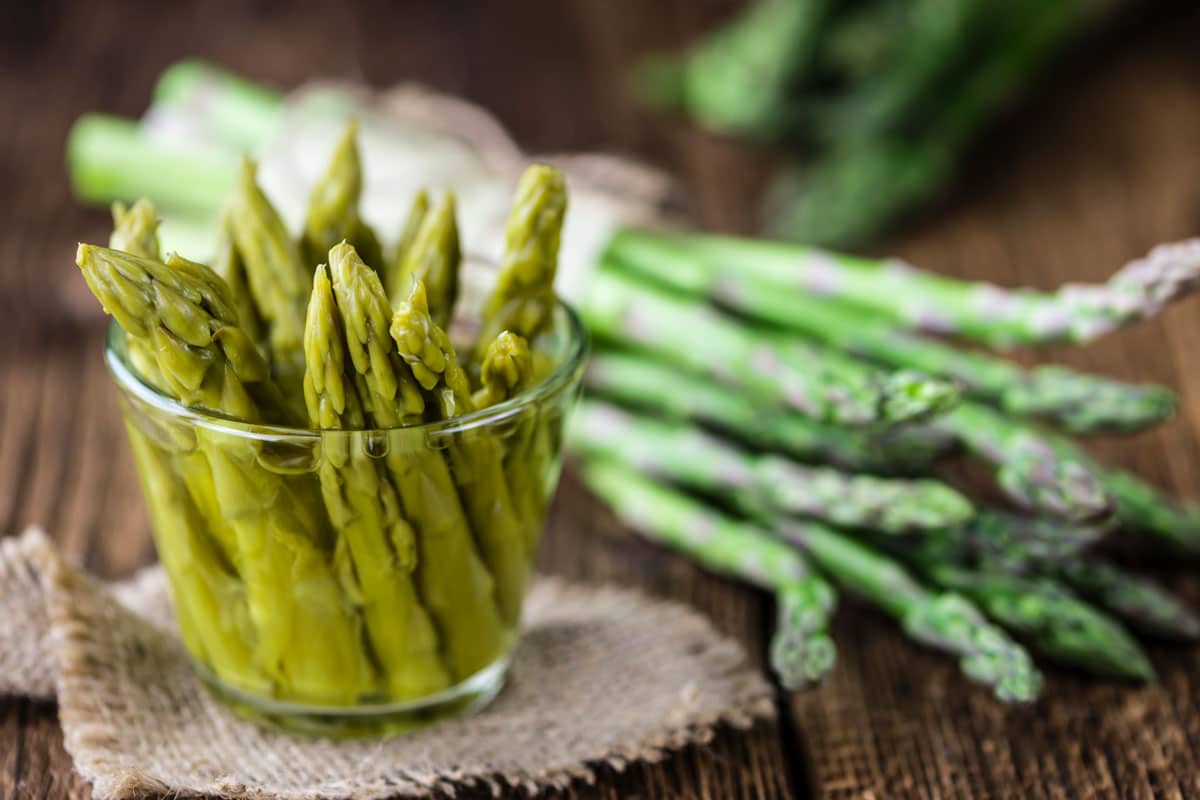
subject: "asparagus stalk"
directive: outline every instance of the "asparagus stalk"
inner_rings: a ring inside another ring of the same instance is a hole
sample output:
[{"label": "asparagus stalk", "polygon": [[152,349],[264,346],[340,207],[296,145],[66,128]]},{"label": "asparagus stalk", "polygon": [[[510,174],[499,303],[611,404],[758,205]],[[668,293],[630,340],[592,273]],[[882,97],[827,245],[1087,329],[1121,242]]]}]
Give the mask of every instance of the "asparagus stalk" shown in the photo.
[{"label": "asparagus stalk", "polygon": [[255,182],[255,165],[244,159],[236,191],[228,208],[233,237],[245,268],[247,283],[260,317],[266,324],[272,370],[288,398],[302,398],[302,385],[305,368],[303,338],[304,320],[313,266],[304,266],[299,249],[278,213]]},{"label": "asparagus stalk", "polygon": [[800,515],[850,527],[866,527],[893,535],[965,524],[974,512],[969,501],[951,488],[932,480],[898,480],[846,474],[828,468],[805,467],[780,457],[751,455],[712,436],[682,424],[635,415],[606,404],[585,400],[573,413],[568,441],[578,453],[617,461],[644,474],[668,480],[699,491],[732,498],[742,510],[752,516]]},{"label": "asparagus stalk", "polygon": [[1062,457],[1072,459],[1086,465],[1096,476],[1115,502],[1115,518],[1120,527],[1135,534],[1152,538],[1178,552],[1188,554],[1200,553],[1200,507],[1193,503],[1180,503],[1129,472],[1104,468],[1067,437],[1053,437],[1047,441]]},{"label": "asparagus stalk", "polygon": [[961,349],[899,329],[890,321],[850,305],[798,291],[780,291],[780,286],[705,256],[672,238],[637,232],[621,232],[611,242],[607,257],[648,278],[699,298],[708,299],[750,317],[800,333],[829,345],[895,368],[911,369],[955,381],[974,397],[994,405],[1012,415],[1045,417],[1071,432],[1084,433],[1099,430],[1131,431],[1158,423],[1175,411],[1175,397],[1166,387],[1133,385],[1056,366],[1041,366],[1028,371],[1008,361]]},{"label": "asparagus stalk", "polygon": [[1077,592],[1124,620],[1135,630],[1151,636],[1192,641],[1200,637],[1200,621],[1192,610],[1157,584],[1114,565],[1094,558],[1085,558],[1059,562],[1054,565],[1057,576]]},{"label": "asparagus stalk", "polygon": [[998,347],[1055,343],[1087,343],[1107,333],[1159,313],[1169,303],[1191,293],[1200,283],[1200,241],[1196,239],[1158,246],[1145,257],[1129,263],[1104,284],[1070,284],[1050,293],[1026,289],[1009,289],[936,275],[895,261],[876,261],[787,243],[691,233],[677,235],[677,240],[696,249],[704,258],[751,275],[775,287],[777,291],[804,293],[835,299],[867,309],[906,328],[960,336]]},{"label": "asparagus stalk", "polygon": [[[419,590],[443,638],[444,654],[453,679],[458,683],[491,664],[503,650],[507,635],[493,599],[494,580],[479,556],[451,473],[440,451],[430,447],[423,436],[415,439],[401,429],[390,434],[385,460],[402,504],[402,512],[416,530]],[[329,252],[329,269],[359,395],[371,426],[386,428],[424,422],[425,402],[421,388],[389,337],[391,309],[377,274],[359,259],[352,246],[340,243]]]},{"label": "asparagus stalk", "polygon": [[663,107],[681,107],[713,129],[746,133],[755,136],[774,136],[782,132],[789,122],[790,93],[800,74],[811,60],[831,12],[831,0],[796,2],[789,0],[760,0],[730,23],[716,31],[681,60],[659,56],[641,65],[637,79],[647,100]]},{"label": "asparagus stalk", "polygon": [[582,479],[627,524],[653,540],[683,552],[706,567],[774,592],[777,600],[779,624],[770,645],[770,663],[787,689],[797,690],[820,682],[835,664],[835,646],[826,632],[835,601],[834,591],[825,580],[813,571],[803,556],[754,525],[729,518],[686,496],[656,484],[631,469],[602,459],[584,461]]},{"label": "asparagus stalk", "polygon": [[816,523],[790,520],[776,526],[778,535],[804,550],[820,568],[845,588],[856,592],[900,622],[906,634],[920,643],[958,655],[961,670],[970,678],[991,688],[996,697],[1005,702],[1030,702],[1040,693],[1042,679],[1027,652],[1001,629],[991,624],[975,606],[961,594],[928,590],[896,562],[834,530]]},{"label": "asparagus stalk", "polygon": [[950,449],[954,438],[922,424],[898,425],[882,431],[866,428],[853,428],[821,423],[802,416],[775,409],[764,409],[739,391],[688,372],[631,352],[603,351],[592,355],[585,377],[588,389],[607,399],[670,419],[696,421],[742,440],[756,449],[776,451],[804,461],[829,463],[851,471],[891,474],[913,474],[927,471],[934,461]]},{"label": "asparagus stalk", "polygon": [[[519,621],[521,605],[529,578],[530,562],[525,550],[525,537],[510,495],[500,448],[490,432],[466,430],[453,434],[448,451],[467,516],[479,542],[484,560],[493,577],[496,601],[502,619],[512,627]],[[406,302],[393,315],[390,332],[400,354],[425,392],[434,399],[442,419],[450,419],[475,411],[469,382],[446,332],[433,321],[424,284],[417,278]]]},{"label": "asparagus stalk", "polygon": [[930,580],[945,588],[969,595],[996,621],[1030,640],[1035,649],[1048,657],[1098,675],[1150,682],[1154,677],[1153,667],[1136,641],[1120,624],[1079,600],[1053,579],[973,570],[939,562],[919,565]]},{"label": "asparagus stalk", "polygon": [[330,248],[344,240],[354,245],[365,262],[377,269],[383,269],[384,264],[381,245],[376,234],[359,214],[359,202],[362,190],[362,174],[357,141],[358,121],[352,118],[346,125],[333,153],[325,172],[314,185],[300,243],[300,248],[305,266],[315,265],[323,261]]},{"label": "asparagus stalk", "polygon": [[438,636],[409,575],[416,565],[416,537],[409,522],[401,515],[396,491],[381,472],[378,461],[367,454],[361,434],[341,433],[341,429],[360,430],[366,425],[362,405],[345,365],[345,335],[325,266],[320,266],[316,274],[305,327],[305,348],[308,366],[303,387],[311,426],[322,430],[322,456],[318,472],[326,508],[341,543],[345,543],[365,623],[372,653],[382,668],[389,698],[393,701],[415,699],[447,688],[450,679],[441,661]]},{"label": "asparagus stalk", "polygon": [[1082,522],[1104,518],[1113,512],[1113,500],[1105,490],[1101,478],[1085,461],[1060,452],[1054,446],[1050,434],[1012,420],[989,408],[975,403],[964,403],[930,423],[961,440],[971,454],[995,468],[997,483],[1011,499],[1023,508],[1065,520]]},{"label": "asparagus stalk", "polygon": [[519,184],[507,224],[505,248],[496,284],[483,309],[481,328],[475,349],[475,363],[481,361],[489,345],[505,329],[532,341],[551,327],[556,300],[553,287],[558,265],[558,254],[567,200],[565,181],[561,172],[545,165],[533,165],[525,171]]},{"label": "asparagus stalk", "polygon": [[414,197],[407,217],[398,237],[394,248],[385,259],[385,269],[379,271],[389,298],[393,299],[394,304],[403,297],[401,278],[408,255],[429,211],[429,199],[427,191],[422,188]]},{"label": "asparagus stalk", "polygon": [[[113,204],[112,211],[114,226],[110,239],[110,247],[146,258],[161,260],[161,252],[157,233],[158,223],[157,211],[147,200],[139,200],[131,208],[119,202]],[[166,383],[158,368],[153,349],[147,340],[126,334],[125,338],[129,357],[139,376],[155,387],[161,387]]]},{"label": "asparagus stalk", "polygon": [[[277,683],[280,697],[321,704],[346,705],[374,689],[374,672],[360,645],[361,623],[345,601],[322,547],[327,535],[322,513],[311,503],[309,488],[262,467],[258,446],[242,438],[204,430],[198,438],[212,471],[217,506],[233,528],[237,543],[239,569],[245,583],[250,617],[257,632],[256,660],[263,672]],[[263,417],[254,389],[268,381],[268,366],[237,323],[227,288],[218,276],[206,267],[181,260],[171,266],[118,251],[82,244],[76,259],[92,292],[130,335],[150,341],[168,391],[188,406],[201,407],[251,423]]]},{"label": "asparagus stalk", "polygon": [[587,297],[580,310],[591,331],[602,338],[637,349],[751,392],[762,402],[786,407],[817,420],[852,425],[913,420],[940,413],[956,401],[958,392],[949,384],[909,371],[885,373],[838,353],[802,342],[770,340],[713,309],[697,305],[679,296],[654,291],[649,285],[613,270],[602,269],[592,276]]},{"label": "asparagus stalk", "polygon": [[458,296],[461,250],[455,214],[456,202],[453,192],[446,192],[435,206],[422,216],[422,221],[411,244],[399,245],[405,249],[404,263],[395,279],[395,291],[391,296],[394,305],[401,305],[409,295],[415,282],[424,282],[428,294],[431,314],[436,325],[444,329],[449,326]]},{"label": "asparagus stalk", "polygon": [[236,243],[230,211],[228,209],[221,214],[216,252],[213,259],[212,268],[226,283],[230,288],[233,304],[237,312],[239,324],[249,337],[262,347],[266,345],[266,325],[260,316],[249,287],[245,264],[242,259]]}]

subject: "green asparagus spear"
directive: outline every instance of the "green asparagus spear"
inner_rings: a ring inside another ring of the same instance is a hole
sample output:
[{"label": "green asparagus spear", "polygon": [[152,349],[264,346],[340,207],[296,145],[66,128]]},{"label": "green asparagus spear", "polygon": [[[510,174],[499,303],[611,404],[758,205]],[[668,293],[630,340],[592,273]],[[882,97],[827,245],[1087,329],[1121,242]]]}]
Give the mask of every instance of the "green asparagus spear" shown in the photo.
[{"label": "green asparagus spear", "polygon": [[533,368],[533,359],[528,343],[524,338],[510,331],[503,331],[488,347],[481,365],[481,388],[473,395],[474,407],[482,409],[505,402],[530,387]]},{"label": "green asparagus spear", "polygon": [[410,250],[417,237],[429,208],[429,199],[427,191],[422,188],[414,197],[409,213],[401,230],[394,249],[385,260],[386,269],[380,271],[382,280],[389,297],[395,301],[401,298],[401,275]]},{"label": "green asparagus spear", "polygon": [[1113,499],[1105,490],[1100,476],[1085,461],[1057,452],[1052,443],[1051,434],[1012,420],[989,408],[975,403],[964,403],[931,423],[946,432],[957,436],[972,455],[995,468],[997,484],[1015,502],[1024,508],[1066,520],[1083,522],[1105,518],[1113,512]]},{"label": "green asparagus spear", "polygon": [[248,286],[260,316],[267,326],[272,371],[288,398],[302,398],[304,363],[303,333],[305,312],[314,265],[307,266],[303,263],[299,249],[279,215],[256,183],[254,164],[244,159],[238,185],[229,208],[229,218],[236,247],[244,265]]},{"label": "green asparagus spear", "polygon": [[896,562],[834,530],[816,523],[788,520],[774,528],[779,536],[803,549],[820,568],[842,586],[859,594],[899,621],[907,635],[922,643],[958,655],[961,669],[971,679],[991,687],[996,697],[1005,702],[1029,702],[1040,693],[1042,679],[1027,652],[1001,629],[991,624],[970,601],[959,593],[930,591]]},{"label": "green asparagus spear", "polygon": [[640,66],[638,79],[646,99],[660,106],[681,107],[713,129],[746,133],[755,136],[776,136],[785,130],[789,121],[789,94],[812,57],[834,3],[829,0],[760,0],[737,18],[708,37],[679,62],[671,57],[657,57]]},{"label": "green asparagus spear", "polygon": [[803,461],[826,462],[853,471],[888,474],[913,474],[924,472],[953,445],[953,438],[925,425],[908,424],[881,431],[824,424],[784,411],[762,408],[742,393],[684,370],[632,353],[604,350],[592,356],[585,377],[588,389],[606,398],[671,419],[696,421],[742,440],[757,449],[777,451]]},{"label": "green asparagus spear", "polygon": [[1026,370],[1007,361],[964,350],[896,328],[892,322],[853,306],[799,291],[782,291],[778,285],[727,263],[704,257],[696,249],[670,237],[631,231],[618,233],[608,247],[609,257],[641,275],[699,299],[707,299],[764,322],[795,331],[829,345],[896,368],[912,369],[957,382],[972,396],[992,404],[1013,415],[1045,417],[1072,432],[1103,430],[1131,431],[1161,422],[1175,410],[1174,395],[1164,387],[1132,385],[1100,376],[1086,375],[1053,365]]},{"label": "green asparagus spear", "polygon": [[323,262],[330,248],[342,241],[352,243],[366,263],[380,270],[384,265],[381,245],[375,233],[359,214],[359,204],[363,183],[357,142],[358,134],[358,120],[352,118],[346,125],[324,174],[318,180],[313,188],[300,246],[305,266],[311,266]]},{"label": "green asparagus spear", "polygon": [[945,563],[921,564],[922,570],[930,580],[947,589],[960,592],[971,597],[997,622],[1027,638],[1037,650],[1048,657],[1099,675],[1151,682],[1154,677],[1154,669],[1138,644],[1118,623],[1079,600],[1053,579],[976,571]]},{"label": "green asparagus spear", "polygon": [[[440,658],[438,636],[409,576],[416,564],[416,536],[400,512],[398,496],[387,478],[380,474],[380,463],[368,455],[360,434],[323,433],[319,475],[323,496],[335,530],[346,546],[356,583],[371,649],[381,667],[391,701],[415,699],[446,688],[450,681]],[[305,398],[312,427],[327,431],[363,429],[365,423],[361,402],[345,368],[345,336],[324,265],[317,269],[307,315],[305,342],[308,367],[305,377]]]},{"label": "green asparagus spear", "polygon": [[1194,640],[1200,637],[1200,620],[1188,607],[1155,583],[1096,558],[1081,558],[1056,563],[1056,575],[1074,590],[1124,620],[1134,629],[1148,635],[1173,639]]},{"label": "green asparagus spear", "polygon": [[1003,288],[936,275],[896,261],[875,261],[787,243],[688,233],[680,238],[705,258],[730,265],[776,287],[779,292],[803,292],[839,300],[871,310],[903,327],[957,335],[999,347],[1059,342],[1086,343],[1119,328],[1154,315],[1171,302],[1194,291],[1200,283],[1200,239],[1157,246],[1148,256],[1131,262],[1102,285],[1067,285],[1053,292]]},{"label": "green asparagus spear", "polygon": [[[205,429],[197,437],[211,468],[217,505],[236,535],[239,570],[245,583],[250,617],[257,632],[256,659],[264,673],[277,683],[279,697],[318,704],[348,705],[374,690],[374,673],[360,645],[361,623],[346,603],[322,548],[327,532],[319,505],[312,503],[312,489],[305,478],[287,478],[265,468],[259,458],[261,447],[242,438]],[[129,334],[150,341],[168,390],[183,403],[254,423],[264,416],[254,397],[268,380],[268,366],[237,323],[228,288],[210,269],[181,259],[171,265],[83,243],[76,258],[90,289]]]},{"label": "green asparagus spear", "polygon": [[496,284],[483,309],[481,328],[475,349],[475,362],[481,361],[489,345],[503,330],[509,330],[532,342],[550,327],[556,302],[553,285],[557,271],[558,253],[567,202],[566,184],[562,173],[552,167],[535,164],[527,169],[521,178],[507,224],[505,248]]},{"label": "green asparagus spear", "polygon": [[755,525],[731,519],[682,494],[655,484],[631,468],[601,459],[586,460],[582,473],[585,483],[611,507],[623,521],[647,537],[685,553],[707,567],[775,592],[779,609],[779,624],[770,646],[771,663],[786,688],[798,689],[820,682],[833,666],[836,650],[826,631],[836,596],[827,582],[813,571],[800,553],[776,540]]},{"label": "green asparagus spear", "polygon": [[458,293],[461,252],[456,216],[456,202],[453,192],[446,192],[436,206],[423,215],[423,220],[412,243],[405,248],[406,255],[396,281],[396,292],[390,296],[394,305],[398,306],[407,299],[414,283],[419,280],[425,284],[434,321],[440,328],[447,328],[452,318]]},{"label": "green asparagus spear", "polygon": [[[510,625],[516,625],[529,578],[530,562],[525,551],[525,537],[510,495],[500,447],[489,431],[459,431],[449,445],[448,452],[469,521],[479,542],[484,559],[494,579],[496,600],[502,619]],[[424,284],[419,278],[413,284],[406,302],[398,308],[392,320],[390,332],[400,354],[426,393],[434,398],[442,419],[450,419],[474,412],[470,384],[446,332],[433,321]]]},{"label": "green asparagus spear", "polygon": [[805,343],[767,338],[715,310],[695,304],[679,296],[654,290],[650,285],[609,269],[601,269],[592,276],[587,296],[580,310],[591,331],[599,337],[638,349],[753,393],[761,402],[786,407],[817,420],[855,425],[912,420],[944,411],[958,399],[955,387],[913,372],[884,373],[836,352]]},{"label": "green asparagus spear", "polygon": [[1087,466],[1096,476],[1115,502],[1115,517],[1121,528],[1135,534],[1150,538],[1179,553],[1190,554],[1200,553],[1200,506],[1194,503],[1180,503],[1131,473],[1122,470],[1108,469],[1100,465],[1067,437],[1053,437],[1046,439],[1060,456],[1075,460]]},{"label": "green asparagus spear", "polygon": [[[418,545],[418,585],[443,639],[442,646],[454,681],[462,681],[494,662],[502,653],[508,637],[495,604],[493,579],[479,556],[451,473],[440,451],[431,447],[422,435],[413,438],[401,429],[390,434],[385,460],[401,502],[403,514],[415,527]],[[421,387],[396,349],[389,335],[391,309],[378,275],[360,259],[352,246],[340,243],[329,252],[329,270],[359,394],[370,425],[385,428],[424,422],[425,405]]]},{"label": "green asparagus spear", "polygon": [[893,534],[961,525],[974,514],[970,501],[949,487],[932,480],[898,480],[846,474],[827,468],[805,467],[775,456],[755,456],[689,426],[637,415],[594,401],[585,401],[573,412],[568,441],[577,453],[616,460],[633,469],[704,492],[731,497],[740,508],[751,516],[795,515],[812,517],[845,526],[866,527]]}]

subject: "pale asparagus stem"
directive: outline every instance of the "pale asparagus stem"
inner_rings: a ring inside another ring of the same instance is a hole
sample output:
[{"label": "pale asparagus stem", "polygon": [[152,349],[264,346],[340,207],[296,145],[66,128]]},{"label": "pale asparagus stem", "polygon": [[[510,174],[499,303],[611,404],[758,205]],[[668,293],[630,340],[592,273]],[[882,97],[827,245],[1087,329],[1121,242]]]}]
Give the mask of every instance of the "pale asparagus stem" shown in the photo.
[{"label": "pale asparagus stem", "polygon": [[741,392],[675,366],[631,352],[601,351],[592,355],[584,380],[589,390],[607,399],[670,419],[698,422],[744,441],[756,449],[776,451],[804,461],[829,463],[851,471],[891,474],[914,474],[928,471],[933,462],[951,449],[955,439],[925,425],[915,424],[896,426],[880,431],[825,424],[780,409],[764,408]]},{"label": "pale asparagus stem", "polygon": [[475,348],[474,362],[481,361],[487,348],[501,331],[510,330],[532,341],[551,327],[556,301],[553,286],[557,270],[558,254],[567,201],[565,179],[559,170],[543,165],[533,165],[526,170],[520,181],[507,224],[505,247],[495,287],[484,305],[481,327]]},{"label": "pale asparagus stem", "polygon": [[410,250],[417,237],[429,208],[429,198],[426,189],[420,189],[415,196],[394,248],[385,260],[385,269],[380,270],[381,278],[388,296],[392,299],[394,304],[401,298],[401,275]]},{"label": "pale asparagus stem", "polygon": [[[517,624],[529,578],[531,561],[526,552],[525,535],[509,492],[508,478],[504,472],[503,453],[492,433],[486,430],[464,430],[453,435],[448,451],[467,515],[493,578],[496,600],[502,618],[510,627]],[[433,398],[443,419],[450,419],[474,412],[470,384],[447,334],[433,320],[428,304],[425,284],[417,278],[413,284],[406,302],[398,308],[392,320],[390,332],[400,354],[425,392]]]},{"label": "pale asparagus stem", "polygon": [[994,468],[998,484],[1012,500],[1023,508],[1070,521],[1091,521],[1105,518],[1113,512],[1113,500],[1105,490],[1100,476],[1085,461],[1057,452],[1052,443],[1052,434],[1010,419],[990,408],[974,403],[963,403],[930,424],[959,438],[971,454]]},{"label": "pale asparagus stem", "polygon": [[[439,450],[432,449],[423,436],[411,437],[399,429],[390,438],[386,461],[401,502],[403,515],[415,526],[418,545],[418,582],[422,596],[442,636],[442,646],[454,680],[461,681],[493,663],[500,656],[509,637],[493,600],[493,578],[480,558],[451,473]],[[329,267],[337,305],[343,322],[350,359],[367,419],[375,427],[390,428],[424,422],[425,402],[421,388],[389,337],[392,310],[377,274],[362,262],[351,245],[339,244],[329,252]]]},{"label": "pale asparagus stem", "polygon": [[[374,690],[374,673],[361,647],[361,623],[344,602],[340,587],[320,546],[328,534],[319,504],[315,504],[306,478],[287,479],[263,467],[261,446],[243,437],[207,430],[198,432],[199,444],[211,468],[216,506],[231,525],[237,542],[238,564],[246,589],[250,615],[257,633],[256,660],[266,676],[275,680],[280,698],[346,706]],[[129,334],[150,340],[167,389],[185,405],[209,409],[250,423],[261,420],[262,412],[254,398],[257,389],[268,382],[268,367],[245,333],[238,327],[227,285],[208,268],[180,259],[170,265],[95,246],[81,245],[76,259],[90,288]]]},{"label": "pale asparagus stem", "polygon": [[446,192],[438,203],[425,215],[413,242],[406,249],[406,256],[397,279],[397,291],[390,296],[394,306],[398,306],[407,299],[414,283],[419,280],[425,284],[432,316],[438,327],[447,328],[452,318],[459,291],[459,272],[461,260],[461,250],[456,219],[456,202],[453,192]]},{"label": "pale asparagus stem", "polygon": [[970,601],[959,593],[931,591],[916,580],[898,563],[830,528],[811,522],[787,521],[775,527],[778,535],[803,549],[820,568],[842,586],[857,593],[898,620],[907,635],[919,642],[958,655],[961,670],[971,679],[991,687],[996,697],[1004,702],[1028,702],[1037,698],[1043,681],[1027,652],[1000,628],[990,623]]},{"label": "pale asparagus stem", "polygon": [[1080,601],[1055,580],[965,568],[953,564],[932,562],[915,564],[930,580],[945,588],[969,595],[997,622],[1029,640],[1034,648],[1049,658],[1104,676],[1112,676],[1139,681],[1153,681],[1155,671],[1137,642],[1119,623]]},{"label": "pale asparagus stem", "polygon": [[[278,213],[255,182],[255,166],[246,159],[242,165],[238,186],[229,205],[229,217],[235,242],[244,266],[249,288],[260,317],[266,324],[272,371],[288,398],[302,398],[302,382],[304,371],[303,331],[305,311],[314,265],[303,264],[299,249]],[[303,418],[303,407],[297,410]]]},{"label": "pale asparagus stem", "polygon": [[745,512],[754,517],[786,515],[807,516],[850,527],[865,527],[892,534],[959,526],[971,518],[974,509],[967,499],[949,487],[932,480],[899,480],[841,473],[828,468],[802,466],[775,456],[756,456],[687,425],[632,414],[617,407],[586,400],[573,413],[568,441],[574,450],[588,456],[609,458],[641,473],[652,475],[699,491],[729,497]]},{"label": "pale asparagus stem", "polygon": [[1070,431],[1133,430],[1160,422],[1175,410],[1174,395],[1164,387],[1129,384],[1056,366],[1041,366],[1028,371],[1003,359],[968,351],[898,329],[894,323],[871,312],[825,297],[798,291],[781,291],[779,286],[729,262],[706,257],[698,249],[671,238],[635,233],[620,233],[609,246],[609,258],[647,278],[698,299],[710,300],[748,316],[896,368],[912,369],[957,382],[971,395],[994,404],[1013,415],[1046,417]]},{"label": "pale asparagus stem", "polygon": [[602,459],[587,459],[583,465],[582,475],[586,485],[606,502],[622,520],[648,538],[675,549],[696,560],[704,566],[774,592],[779,606],[779,624],[770,646],[771,663],[786,688],[797,689],[819,683],[832,668],[836,657],[833,643],[826,632],[836,597],[828,583],[811,569],[803,556],[756,526],[724,516],[696,500],[652,482],[629,467]]},{"label": "pale asparagus stem", "polygon": [[390,701],[417,699],[448,687],[450,680],[440,657],[438,636],[410,577],[416,561],[416,542],[413,530],[401,514],[395,490],[381,471],[380,462],[367,454],[361,434],[340,433],[339,429],[361,430],[366,424],[356,387],[346,372],[346,340],[325,266],[319,266],[316,274],[305,327],[305,346],[308,368],[305,375],[305,398],[312,426],[323,431],[321,460],[318,472],[325,504],[333,524],[347,550],[360,603],[372,652],[382,669]]},{"label": "pale asparagus stem", "polygon": [[324,174],[317,181],[313,188],[300,244],[305,266],[310,269],[324,261],[329,248],[345,240],[354,246],[366,263],[379,270],[384,268],[381,245],[375,233],[359,214],[359,204],[363,183],[358,145],[358,120],[353,118],[347,122]]},{"label": "pale asparagus stem", "polygon": [[814,419],[853,425],[914,420],[942,412],[957,400],[957,390],[947,383],[912,372],[885,372],[821,346],[768,337],[709,307],[699,305],[682,296],[655,291],[651,285],[602,267],[593,276],[580,311],[594,335],[649,353],[687,369],[698,371],[722,382],[752,392],[759,402],[787,408]]},{"label": "pale asparagus stem", "polygon": [[1169,303],[1193,292],[1200,284],[1200,238],[1160,245],[1144,257],[1129,263],[1103,284],[1068,284],[1052,292],[1005,288],[944,277],[894,261],[877,261],[835,254],[804,246],[700,234],[685,234],[683,240],[711,259],[772,283],[780,292],[802,292],[840,299],[875,311],[906,327],[961,336],[999,347],[1057,342],[1086,343],[1112,331],[1159,313]]},{"label": "pale asparagus stem", "polygon": [[[544,522],[546,497],[546,470],[555,450],[549,442],[549,424],[542,417],[542,410],[535,405],[523,410],[515,429],[504,447],[504,467],[515,512],[523,529],[526,553],[531,558],[535,557]],[[524,338],[508,330],[500,334],[487,349],[480,367],[481,388],[475,392],[473,400],[477,408],[485,408],[505,402],[530,388],[536,381],[535,357]]]}]

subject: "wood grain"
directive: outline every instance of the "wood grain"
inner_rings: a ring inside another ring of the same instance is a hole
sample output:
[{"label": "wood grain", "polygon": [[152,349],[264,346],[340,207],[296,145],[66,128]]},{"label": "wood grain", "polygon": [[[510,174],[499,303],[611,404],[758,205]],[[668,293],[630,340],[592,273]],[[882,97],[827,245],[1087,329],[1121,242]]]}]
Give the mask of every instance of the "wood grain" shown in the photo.
[{"label": "wood grain", "polygon": [[[10,201],[0,224],[0,532],[44,523],[69,554],[100,574],[122,576],[154,556],[117,408],[99,357],[103,330],[72,266],[74,242],[105,238],[107,217],[72,202],[62,167],[63,140],[74,116],[93,108],[135,116],[146,105],[154,78],[172,60],[194,54],[286,89],[314,75],[357,78],[381,85],[400,79],[420,80],[484,104],[531,150],[601,149],[648,158],[684,179],[697,219],[718,230],[749,231],[768,159],[640,109],[629,97],[624,77],[638,56],[657,48],[676,47],[741,5],[730,0],[615,3],[610,0],[529,0],[520,3],[406,2],[210,4],[193,0],[168,4],[48,2],[0,5],[0,180]],[[1151,650],[1162,683],[1142,690],[1100,684],[1052,671],[1046,699],[1033,708],[1006,711],[961,678],[953,662],[910,644],[882,617],[848,599],[836,621],[842,661],[828,686],[801,696],[780,695],[781,721],[744,734],[721,731],[711,744],[555,796],[584,798],[955,798],[1200,797],[1200,694],[1195,683],[1200,653],[1166,647]],[[1200,223],[1200,16],[1180,2],[1179,11],[1161,10],[1066,66],[1037,99],[1014,112],[978,149],[959,188],[881,249],[945,273],[1037,287],[1100,278],[1157,242],[1196,233]],[[692,603],[761,662],[772,611],[764,598],[629,536],[568,474],[557,501],[541,567],[573,578],[624,583]],[[1200,321],[1194,302],[1097,346],[1047,354],[1073,366],[1178,386],[1185,402],[1177,419],[1148,435],[1097,442],[1095,451],[1187,497],[1200,499],[1200,372],[1191,367]],[[72,773],[51,706],[0,699],[0,798],[88,798],[90,790]],[[1200,584],[1183,574],[1171,578],[1190,598],[1200,601]]]}]

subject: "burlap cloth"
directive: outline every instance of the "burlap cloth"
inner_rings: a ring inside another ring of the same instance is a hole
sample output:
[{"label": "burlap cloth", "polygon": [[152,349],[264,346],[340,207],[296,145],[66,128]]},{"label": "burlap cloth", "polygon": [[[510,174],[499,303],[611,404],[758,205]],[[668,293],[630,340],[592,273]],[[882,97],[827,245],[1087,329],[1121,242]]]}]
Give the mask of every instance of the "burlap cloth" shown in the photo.
[{"label": "burlap cloth", "polygon": [[40,530],[0,542],[0,693],[57,699],[66,747],[97,798],[130,798],[153,794],[247,798],[345,798],[424,797],[475,785],[533,791],[593,777],[593,767],[604,764],[620,769],[636,760],[655,760],[681,746],[706,741],[720,724],[742,728],[773,714],[770,686],[747,663],[737,644],[719,636],[702,617],[684,607],[620,588],[575,586],[553,578],[539,578],[529,596],[523,637],[514,659],[507,687],[492,705],[474,717],[447,721],[407,736],[378,740],[335,741],[287,736],[231,716],[200,684],[174,631],[163,572],[155,567],[120,585],[103,584],[62,561]]}]

